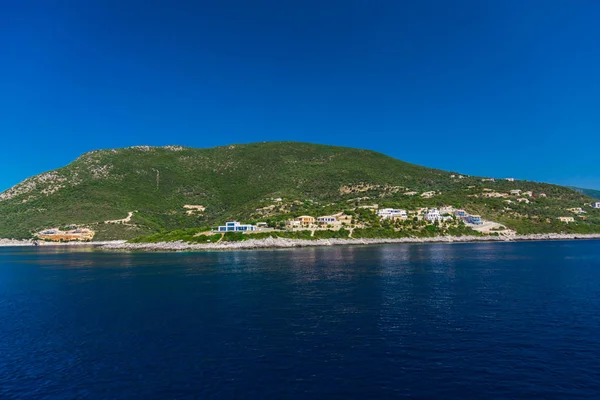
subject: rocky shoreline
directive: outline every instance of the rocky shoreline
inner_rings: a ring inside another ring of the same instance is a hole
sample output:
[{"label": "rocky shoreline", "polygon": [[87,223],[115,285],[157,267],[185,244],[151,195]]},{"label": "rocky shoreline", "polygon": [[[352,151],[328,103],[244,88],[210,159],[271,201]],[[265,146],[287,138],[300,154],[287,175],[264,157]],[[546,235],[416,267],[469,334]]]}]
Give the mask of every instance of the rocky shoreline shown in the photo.
[{"label": "rocky shoreline", "polygon": [[456,237],[450,236],[445,236],[429,238],[371,239],[328,239],[310,240],[277,238],[253,239],[237,242],[224,242],[200,244],[192,244],[184,242],[136,243],[116,242],[100,245],[99,249],[106,250],[147,251],[190,251],[213,250],[244,250],[310,247],[378,244],[409,243],[455,243],[488,242],[540,241],[559,240],[585,240],[600,239],[600,234],[534,234],[530,235],[518,235],[510,238],[494,236],[460,236]]},{"label": "rocky shoreline", "polygon": [[126,244],[126,241],[122,240],[116,241],[81,242],[50,242],[38,241],[26,240],[4,239],[0,239],[0,247],[31,247],[35,246],[44,247],[53,247],[60,246],[58,247],[71,246],[96,246],[113,245]]},{"label": "rocky shoreline", "polygon": [[29,240],[0,239],[0,247],[14,247],[37,246],[43,247],[58,246],[93,246],[102,250],[113,251],[154,251],[158,252],[169,251],[233,250],[274,249],[310,247],[384,244],[453,243],[536,241],[583,240],[600,240],[600,234],[553,234],[542,234],[520,235],[510,237],[486,236],[443,236],[427,238],[408,238],[346,239],[324,239],[312,240],[277,238],[253,239],[237,242],[198,243],[176,242],[142,243],[129,243],[123,240],[96,242],[67,242],[63,243],[41,242],[36,242]]}]

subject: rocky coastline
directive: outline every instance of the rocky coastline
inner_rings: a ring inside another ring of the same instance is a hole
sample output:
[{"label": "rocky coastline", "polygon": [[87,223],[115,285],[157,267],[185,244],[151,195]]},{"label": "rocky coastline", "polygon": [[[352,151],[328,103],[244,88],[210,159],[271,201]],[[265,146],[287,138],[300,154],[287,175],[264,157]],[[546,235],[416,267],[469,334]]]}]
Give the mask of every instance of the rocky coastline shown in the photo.
[{"label": "rocky coastline", "polygon": [[122,240],[114,241],[83,242],[74,241],[72,242],[51,242],[39,241],[27,240],[5,239],[0,239],[0,247],[35,247],[33,246],[45,247],[60,246],[58,247],[70,246],[96,246],[113,245],[126,244],[126,241]]},{"label": "rocky coastline", "polygon": [[252,239],[236,242],[198,243],[189,243],[180,241],[172,242],[146,243],[132,243],[122,240],[95,242],[67,242],[63,243],[43,242],[27,240],[0,239],[0,247],[14,247],[37,246],[43,247],[58,246],[67,246],[71,247],[80,246],[93,246],[99,249],[109,251],[143,251],[152,252],[232,250],[277,249],[311,247],[362,245],[385,244],[470,243],[483,242],[549,241],[572,240],[600,240],[600,234],[565,234],[551,233],[545,234],[518,235],[510,237],[486,236],[444,236],[425,238],[391,238],[361,239],[325,239],[311,240],[278,238]]},{"label": "rocky coastline", "polygon": [[193,244],[179,241],[175,242],[143,243],[136,243],[116,242],[100,245],[99,249],[106,250],[144,251],[191,251],[214,250],[244,250],[310,247],[356,245],[407,243],[456,243],[489,242],[541,241],[572,240],[587,240],[600,239],[600,234],[533,234],[529,235],[518,235],[510,238],[494,236],[444,236],[428,238],[413,238],[387,239],[383,238],[373,239],[329,239],[309,240],[278,238],[252,239],[236,242],[223,242],[200,244]]}]

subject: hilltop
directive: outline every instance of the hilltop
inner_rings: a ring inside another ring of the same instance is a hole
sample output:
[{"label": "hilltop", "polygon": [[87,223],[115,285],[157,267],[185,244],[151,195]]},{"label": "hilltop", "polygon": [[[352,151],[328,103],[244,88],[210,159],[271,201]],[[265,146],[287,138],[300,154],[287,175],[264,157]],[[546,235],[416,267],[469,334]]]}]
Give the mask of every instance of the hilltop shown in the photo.
[{"label": "hilltop", "polygon": [[[198,229],[213,226],[230,219],[275,222],[303,214],[322,215],[369,205],[410,209],[448,205],[460,207],[523,233],[573,232],[582,233],[600,232],[600,211],[589,208],[592,199],[567,187],[525,181],[491,180],[418,166],[369,150],[291,142],[269,142],[199,149],[176,146],[156,147],[140,146],[120,149],[100,150],[86,153],[67,166],[32,177],[0,194],[0,238],[26,238],[43,229],[75,227],[90,228],[96,232],[94,240],[121,239],[186,228]],[[520,196],[508,196],[509,191],[532,191],[533,196],[519,202]],[[582,217],[566,210],[575,207],[584,207],[587,213]],[[575,217],[576,223],[562,223],[556,218],[565,215]]]}]

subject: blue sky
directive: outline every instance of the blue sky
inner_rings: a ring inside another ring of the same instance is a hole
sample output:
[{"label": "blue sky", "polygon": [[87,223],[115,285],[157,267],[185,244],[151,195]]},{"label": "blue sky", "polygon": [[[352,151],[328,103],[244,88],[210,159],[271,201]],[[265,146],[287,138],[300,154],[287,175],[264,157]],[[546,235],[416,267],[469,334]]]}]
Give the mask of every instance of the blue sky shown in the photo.
[{"label": "blue sky", "polygon": [[290,140],[369,148],[409,162],[471,174],[527,179],[600,188],[599,156],[600,140],[600,2],[595,0],[561,1],[548,0],[362,1],[343,0],[253,1],[24,0],[3,3],[0,15],[0,168],[0,189],[4,189],[29,176],[67,164],[86,150],[129,146],[178,144],[199,147],[261,141]]}]

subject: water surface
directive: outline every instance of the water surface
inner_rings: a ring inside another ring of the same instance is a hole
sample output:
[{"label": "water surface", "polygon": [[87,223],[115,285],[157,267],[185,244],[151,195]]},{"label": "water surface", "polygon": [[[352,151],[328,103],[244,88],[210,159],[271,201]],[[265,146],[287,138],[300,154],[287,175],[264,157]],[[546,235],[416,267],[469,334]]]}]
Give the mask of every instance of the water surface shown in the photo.
[{"label": "water surface", "polygon": [[109,253],[68,249],[0,248],[0,399],[43,399],[266,398],[338,398],[551,399],[600,398],[600,242],[596,241],[566,242],[394,245],[198,253]]}]

